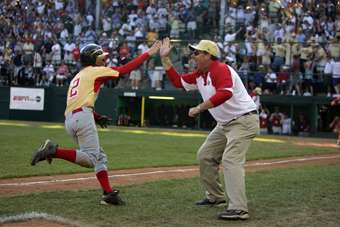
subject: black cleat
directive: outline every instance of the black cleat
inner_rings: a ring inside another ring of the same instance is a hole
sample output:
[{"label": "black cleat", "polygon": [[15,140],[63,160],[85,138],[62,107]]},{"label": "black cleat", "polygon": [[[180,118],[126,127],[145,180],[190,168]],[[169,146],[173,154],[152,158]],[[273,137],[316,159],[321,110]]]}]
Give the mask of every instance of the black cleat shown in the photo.
[{"label": "black cleat", "polygon": [[119,190],[115,189],[113,189],[113,191],[109,193],[104,193],[100,202],[100,204],[105,205],[124,205],[126,204],[121,198],[119,195]]},{"label": "black cleat", "polygon": [[204,199],[197,201],[195,204],[199,206],[210,206],[221,207],[226,206],[226,202],[225,200],[219,201],[213,201],[213,202],[208,199],[209,198],[204,198]]},{"label": "black cleat", "polygon": [[41,161],[46,160],[50,165],[52,161],[53,160],[51,159],[55,157],[56,148],[57,150],[58,145],[53,143],[48,139],[40,146],[40,147],[37,152],[36,152],[33,154],[31,164],[32,166]]}]

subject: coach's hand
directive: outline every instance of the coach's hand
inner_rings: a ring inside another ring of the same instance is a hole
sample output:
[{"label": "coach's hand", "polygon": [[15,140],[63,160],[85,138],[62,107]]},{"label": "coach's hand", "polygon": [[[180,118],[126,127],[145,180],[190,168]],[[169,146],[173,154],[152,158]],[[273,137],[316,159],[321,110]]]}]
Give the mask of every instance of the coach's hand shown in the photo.
[{"label": "coach's hand", "polygon": [[201,110],[200,105],[198,105],[198,106],[190,108],[189,111],[188,116],[191,117],[195,117],[200,114]]}]

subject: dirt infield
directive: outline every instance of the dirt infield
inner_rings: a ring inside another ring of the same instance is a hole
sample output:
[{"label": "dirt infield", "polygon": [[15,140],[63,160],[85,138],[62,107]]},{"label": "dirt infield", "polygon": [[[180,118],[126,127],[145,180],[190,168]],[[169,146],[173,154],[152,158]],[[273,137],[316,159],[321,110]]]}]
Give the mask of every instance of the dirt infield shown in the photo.
[{"label": "dirt infield", "polygon": [[[98,189],[99,186],[93,173],[88,173],[84,174],[78,174],[36,177],[9,179],[0,180],[0,196],[4,197],[51,191],[62,190],[68,191],[92,189]],[[182,166],[180,167],[170,167],[148,168],[110,171],[109,175],[113,184],[116,185],[122,185],[141,184],[147,182],[155,181],[163,179],[188,178],[198,176],[198,166]],[[270,170],[280,168],[294,168],[309,165],[330,165],[340,163],[340,152],[339,154],[319,155],[296,157],[292,157],[281,159],[277,159],[248,161],[246,164],[246,171],[249,172]],[[39,218],[30,218],[17,222],[11,222],[0,225],[6,227],[23,226],[27,227],[46,226],[55,227],[78,226],[83,226],[62,221],[46,220]]]},{"label": "dirt infield", "polygon": [[[92,173],[84,173],[80,174],[61,175],[51,176],[46,176],[22,178],[6,179],[0,180],[0,196],[5,197],[14,196],[41,192],[56,191],[72,191],[92,189],[98,189],[99,185],[94,174]],[[170,167],[148,168],[138,169],[116,170],[109,172],[110,180],[113,185],[124,185],[141,184],[147,182],[155,181],[163,179],[188,178],[195,176],[198,176],[198,166],[180,166],[178,167]],[[319,155],[296,157],[292,157],[281,159],[260,160],[250,161],[246,162],[246,171],[249,172],[264,170],[269,170],[279,168],[286,168],[303,166],[308,165],[323,165],[340,163],[340,152],[339,154]]]}]

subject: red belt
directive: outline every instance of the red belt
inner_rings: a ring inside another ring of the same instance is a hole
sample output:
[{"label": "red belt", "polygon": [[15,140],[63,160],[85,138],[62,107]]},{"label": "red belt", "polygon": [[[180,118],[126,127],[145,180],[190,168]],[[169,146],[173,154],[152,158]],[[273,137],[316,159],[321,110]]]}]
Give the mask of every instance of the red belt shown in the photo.
[{"label": "red belt", "polygon": [[75,113],[83,111],[82,107],[78,108],[72,111],[72,114],[76,114]]},{"label": "red belt", "polygon": [[[83,107],[80,107],[76,109],[71,112],[73,114],[83,111]],[[88,108],[92,109],[93,112],[93,107],[85,107]]]}]

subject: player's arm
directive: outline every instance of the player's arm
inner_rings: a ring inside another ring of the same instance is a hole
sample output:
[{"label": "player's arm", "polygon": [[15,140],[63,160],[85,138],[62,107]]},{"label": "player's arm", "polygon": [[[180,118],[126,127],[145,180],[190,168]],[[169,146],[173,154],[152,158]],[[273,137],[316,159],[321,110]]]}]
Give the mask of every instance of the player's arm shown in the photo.
[{"label": "player's arm", "polygon": [[159,49],[161,44],[160,41],[156,41],[149,50],[136,58],[132,60],[126,64],[121,66],[115,67],[113,67],[111,68],[119,72],[120,75],[122,75],[126,74],[139,67],[144,62],[152,56],[157,53]]}]

